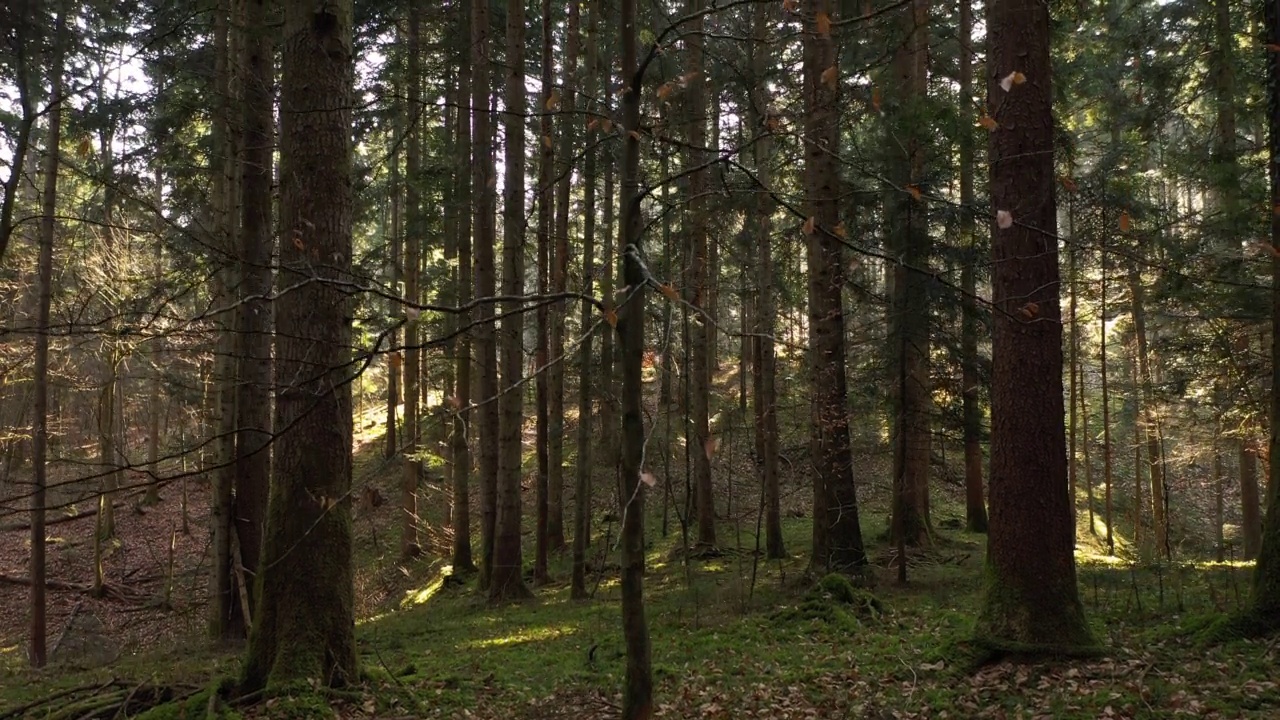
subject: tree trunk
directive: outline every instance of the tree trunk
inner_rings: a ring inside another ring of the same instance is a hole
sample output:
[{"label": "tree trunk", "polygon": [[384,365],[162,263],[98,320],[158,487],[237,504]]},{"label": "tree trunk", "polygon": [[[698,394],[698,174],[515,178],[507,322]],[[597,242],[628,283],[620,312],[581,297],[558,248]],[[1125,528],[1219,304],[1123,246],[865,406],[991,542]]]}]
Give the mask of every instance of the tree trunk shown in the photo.
[{"label": "tree trunk", "polygon": [[[471,572],[475,569],[471,539],[470,486],[471,454],[467,436],[471,414],[470,410],[472,378],[472,333],[469,327],[474,315],[472,311],[456,316],[457,322],[464,328],[456,340],[455,410],[452,431],[452,523],[453,529],[452,566],[455,573]],[[471,11],[467,5],[459,4],[459,33],[462,40],[458,61],[458,91],[459,103],[455,141],[456,162],[455,173],[458,194],[457,277],[455,300],[459,306],[468,302],[473,295],[472,242],[473,191],[469,176],[472,160],[471,125],[473,116],[482,113],[474,111],[472,65],[467,48],[471,38]]]},{"label": "tree trunk", "polygon": [[640,100],[643,87],[643,72],[637,65],[636,0],[621,0],[622,73],[629,90],[622,99],[623,116],[622,121],[624,156],[622,169],[620,206],[622,221],[621,243],[624,253],[624,282],[631,290],[619,317],[617,329],[622,350],[622,494],[621,578],[623,631],[626,649],[626,659],[622,714],[623,720],[647,720],[654,714],[650,640],[643,599],[645,484],[642,480],[645,433],[643,425],[642,384],[642,359],[644,348],[646,281],[640,263],[642,228],[639,164],[640,154]]},{"label": "tree trunk", "polygon": [[[980,327],[976,297],[976,265],[979,260],[975,219],[974,174],[974,138],[972,129],[962,129],[959,142],[961,215],[960,220],[961,244],[969,254],[962,267],[962,317],[961,340],[963,400],[962,405],[966,503],[966,527],[969,532],[987,533],[988,522],[983,485],[983,459],[981,443],[982,415],[980,403],[980,380],[978,370],[978,338]],[[969,108],[972,96],[972,4],[966,0],[959,0],[960,21],[959,62],[960,106],[963,112]],[[1072,457],[1074,457],[1074,402],[1072,402]],[[1074,324],[1074,292],[1072,318]],[[1074,392],[1074,377],[1072,373],[1072,388]]]},{"label": "tree trunk", "polygon": [[[578,0],[572,0],[568,3],[566,25],[566,46],[561,94],[562,113],[558,118],[560,126],[557,170],[559,175],[554,236],[554,258],[551,269],[552,290],[560,295],[566,291],[570,253],[569,230],[570,203],[576,118],[577,69],[580,44],[580,10]],[[549,411],[550,417],[548,454],[549,458],[547,542],[549,550],[556,551],[565,548],[564,515],[564,432],[565,322],[568,306],[562,301],[556,301],[550,308],[550,356],[555,362],[548,372]]]},{"label": "tree trunk", "polygon": [[[992,242],[993,352],[990,512],[986,592],[975,630],[978,641],[996,651],[1061,654],[1090,649],[1095,644],[1078,597],[1067,471],[1062,378],[1062,336],[1053,162],[1054,126],[1051,110],[1050,24],[1048,7],[1036,0],[993,0],[988,7],[988,98],[998,112],[999,128],[990,134],[990,188],[997,219]],[[1002,89],[1001,80],[1018,70],[1028,81]]]},{"label": "tree trunk", "polygon": [[354,73],[351,0],[334,0],[319,10],[308,0],[289,0],[285,3],[281,87],[281,230],[289,241],[281,243],[279,287],[288,288],[318,275],[323,281],[293,288],[278,298],[276,358],[277,416],[284,431],[276,440],[273,490],[267,522],[259,600],[240,690],[250,692],[288,682],[312,680],[334,688],[359,682],[354,633],[351,507],[348,497],[352,478],[352,410],[348,366],[352,337],[352,301],[343,285],[351,281],[353,193],[351,139]]},{"label": "tree trunk", "polygon": [[1112,484],[1113,457],[1111,439],[1110,406],[1110,397],[1108,380],[1107,341],[1107,251],[1104,242],[1099,251],[1101,268],[1099,328],[1101,401],[1102,408],[1104,485],[1104,521],[1106,529],[1106,538],[1109,555],[1115,556],[1115,544],[1113,523]]},{"label": "tree trunk", "polygon": [[[503,302],[503,317],[501,323],[502,378],[503,392],[498,401],[501,414],[498,441],[497,511],[496,515],[493,564],[489,596],[491,602],[530,596],[522,578],[521,519],[521,500],[523,413],[523,393],[520,386],[524,364],[522,301]],[[506,46],[505,129],[503,236],[503,294],[511,299],[523,294],[526,220],[524,199],[526,90],[525,85],[525,5],[523,0],[507,0]]]},{"label": "tree trunk", "polygon": [[[539,168],[537,190],[537,292],[544,296],[549,294],[554,191],[552,173],[555,156],[551,113],[557,104],[553,78],[551,1],[542,0],[541,112],[540,119]],[[534,584],[541,585],[548,580],[548,549],[550,446],[550,400],[549,395],[550,311],[545,303],[540,303],[536,312],[537,331],[535,397],[536,433],[535,448],[537,461]]]},{"label": "tree trunk", "polygon": [[36,324],[37,331],[34,364],[34,424],[32,430],[33,468],[33,487],[31,497],[31,528],[30,565],[31,569],[29,637],[29,660],[33,668],[43,668],[47,661],[46,632],[46,539],[45,534],[48,442],[49,334],[52,287],[53,255],[62,117],[64,52],[67,39],[66,2],[61,2],[58,7],[53,34],[53,53],[49,70],[50,96],[38,257],[38,302]]},{"label": "tree trunk", "polygon": [[[240,168],[242,189],[238,321],[239,350],[238,355],[237,444],[235,502],[235,530],[243,572],[237,577],[252,578],[258,576],[270,484],[272,428],[271,393],[272,360],[269,294],[271,290],[273,245],[272,204],[274,106],[271,92],[274,83],[272,30],[268,26],[266,0],[245,0],[242,86],[244,151]],[[247,582],[244,591],[252,608],[258,592],[255,582]]]},{"label": "tree trunk", "polygon": [[1238,444],[1238,462],[1240,481],[1240,491],[1242,512],[1243,559],[1250,560],[1256,559],[1260,550],[1262,536],[1262,521],[1260,505],[1260,494],[1257,476],[1257,455],[1250,439],[1246,437],[1241,439]]},{"label": "tree trunk", "polygon": [[212,477],[211,536],[214,560],[212,567],[210,633],[212,637],[225,640],[242,639],[247,631],[240,611],[233,556],[236,416],[235,363],[235,328],[236,314],[232,308],[235,288],[234,268],[226,259],[238,256],[238,186],[238,123],[232,120],[233,94],[240,90],[233,81],[236,43],[230,30],[232,2],[221,0],[215,12],[215,95],[218,105],[212,128],[213,158],[221,160],[212,180],[215,216],[213,246],[216,250],[213,260],[217,269],[213,278],[215,307],[222,309],[213,319],[219,324],[212,372],[214,421]]},{"label": "tree trunk", "polygon": [[[1275,390],[1280,387],[1280,342],[1272,342],[1272,388],[1270,409],[1269,466],[1269,483],[1267,519],[1255,570],[1250,611],[1254,617],[1271,621],[1264,626],[1272,633],[1276,630],[1280,613],[1280,492],[1275,491],[1280,482],[1280,393]],[[1280,57],[1275,53],[1268,53],[1268,160],[1271,204],[1280,207]],[[1271,254],[1272,285],[1271,330],[1272,338],[1280,338],[1280,259]],[[1269,43],[1280,43],[1280,0],[1265,0],[1264,11],[1267,39]],[[1280,247],[1280,214],[1271,213],[1270,242],[1274,247]]]},{"label": "tree trunk", "polygon": [[757,180],[761,187],[755,209],[758,214],[754,322],[755,336],[752,340],[752,377],[758,466],[764,495],[766,558],[778,560],[787,556],[781,526],[779,467],[779,434],[777,412],[775,334],[777,330],[777,312],[774,291],[775,277],[772,241],[772,220],[775,204],[772,194],[773,133],[780,128],[780,120],[771,104],[766,82],[767,55],[764,50],[770,39],[770,9],[765,4],[757,4],[753,16],[753,31],[756,41],[752,46],[753,89],[751,104],[756,126],[763,133],[756,145],[755,163]]},{"label": "tree trunk", "polygon": [[[477,2],[472,4],[471,52],[473,72],[473,138],[472,191],[475,205],[474,294],[477,299],[493,298],[496,293],[495,244],[496,166],[493,146],[495,138],[490,107],[490,97],[494,72],[490,56],[491,52],[489,3]],[[499,426],[498,397],[498,375],[494,305],[490,302],[484,302],[477,307],[474,336],[478,377],[476,402],[479,406],[477,446],[479,450],[478,467],[481,496],[481,563],[480,590],[487,590],[492,577],[495,527],[497,513],[498,441]]]},{"label": "tree trunk", "polygon": [[860,526],[852,466],[847,404],[846,358],[842,293],[844,269],[843,245],[838,226],[839,177],[835,156],[839,143],[839,99],[835,49],[831,34],[831,2],[818,0],[813,4],[814,16],[804,37],[805,161],[805,191],[808,210],[807,239],[810,365],[815,505],[812,568],[819,570],[860,572],[867,562]]},{"label": "tree trunk", "polygon": [[1130,260],[1128,271],[1128,281],[1130,288],[1139,376],[1138,381],[1141,391],[1142,411],[1140,423],[1144,437],[1150,474],[1150,494],[1152,505],[1154,538],[1158,552],[1170,559],[1172,550],[1168,535],[1166,487],[1167,483],[1157,417],[1154,405],[1153,377],[1146,333],[1145,297],[1143,285],[1135,264]]},{"label": "tree trunk", "polygon": [[421,3],[408,0],[407,66],[405,80],[407,88],[406,188],[405,211],[406,227],[404,261],[404,290],[406,305],[404,380],[404,460],[401,483],[401,530],[400,553],[402,561],[419,555],[417,494],[420,466],[418,455],[421,438],[419,415],[421,353],[418,346],[419,312],[413,305],[420,302],[419,279],[422,247],[425,231],[420,187],[422,158],[421,147],[423,105],[421,95]]},{"label": "tree trunk", "polygon": [[707,312],[710,291],[708,247],[707,174],[703,149],[706,145],[707,106],[705,78],[703,74],[703,0],[687,0],[685,14],[695,18],[687,23],[686,50],[687,83],[686,100],[688,111],[686,133],[689,145],[687,164],[689,168],[687,211],[685,221],[689,230],[689,293],[687,300],[699,314],[692,326],[690,381],[692,436],[689,440],[692,453],[697,527],[697,546],[712,549],[716,544],[715,513],[711,468],[713,449],[709,420],[712,341],[715,331],[709,319],[701,315]]},{"label": "tree trunk", "polygon": [[[579,379],[577,457],[575,472],[574,515],[574,532],[572,549],[571,599],[580,600],[588,598],[586,586],[586,551],[588,543],[592,460],[592,341],[594,333],[589,332],[594,316],[592,304],[584,300],[581,306],[581,328],[585,335],[579,348]],[[597,125],[589,125],[585,135],[585,155],[583,163],[583,295],[592,295],[595,264],[597,145]],[[599,65],[599,38],[602,2],[589,3],[590,21],[587,37],[586,66],[588,94],[603,85],[603,74]]]},{"label": "tree trunk", "polygon": [[926,98],[928,9],[926,0],[912,0],[900,10],[901,43],[894,51],[891,75],[900,95],[889,107],[890,122],[885,126],[891,135],[885,146],[895,149],[892,158],[895,182],[889,196],[891,240],[898,261],[894,266],[891,336],[894,359],[891,383],[894,398],[893,481],[891,532],[893,541],[915,546],[929,545],[931,530],[928,508],[928,478],[930,467],[931,384],[929,374],[929,278],[927,271],[931,249],[927,212],[920,187],[925,173],[923,107]]}]

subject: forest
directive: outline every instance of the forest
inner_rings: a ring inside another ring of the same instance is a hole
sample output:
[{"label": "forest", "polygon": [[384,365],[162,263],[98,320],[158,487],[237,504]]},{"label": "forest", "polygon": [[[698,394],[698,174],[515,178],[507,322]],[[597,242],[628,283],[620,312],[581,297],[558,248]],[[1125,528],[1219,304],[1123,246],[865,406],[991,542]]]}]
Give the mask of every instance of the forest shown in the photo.
[{"label": "forest", "polygon": [[1280,0],[444,0],[9,0],[0,18],[0,720],[738,718],[1275,718],[1280,708],[1280,436]]}]

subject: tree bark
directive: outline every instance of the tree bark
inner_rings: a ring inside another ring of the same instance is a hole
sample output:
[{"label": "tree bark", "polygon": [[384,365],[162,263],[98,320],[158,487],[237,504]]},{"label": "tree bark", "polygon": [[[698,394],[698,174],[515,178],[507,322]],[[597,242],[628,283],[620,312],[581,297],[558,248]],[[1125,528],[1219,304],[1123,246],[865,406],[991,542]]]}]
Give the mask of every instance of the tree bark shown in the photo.
[{"label": "tree bark", "polygon": [[[521,537],[521,504],[523,396],[520,386],[524,364],[522,301],[504,301],[501,325],[502,378],[503,392],[498,401],[501,414],[498,441],[497,505],[492,573],[488,590],[491,602],[530,596],[523,580]],[[503,294],[512,299],[523,294],[526,221],[524,196],[526,91],[525,84],[525,5],[523,0],[507,0],[506,44],[505,129],[503,236]]]},{"label": "tree bark", "polygon": [[[981,444],[982,414],[980,403],[981,380],[978,371],[978,338],[981,323],[976,302],[976,265],[979,260],[975,217],[974,174],[974,138],[972,129],[962,129],[959,142],[961,215],[960,220],[961,244],[969,254],[962,267],[962,317],[961,340],[963,397],[962,406],[966,504],[966,527],[969,532],[984,533],[989,529],[983,485],[983,457]],[[972,98],[972,39],[973,11],[971,2],[960,0],[959,80],[961,112],[967,112]],[[1072,402],[1072,438],[1074,442],[1074,402]],[[1074,324],[1074,292],[1072,318]],[[1072,378],[1074,391],[1074,372]]]},{"label": "tree bark", "polygon": [[[812,569],[826,571],[861,571],[867,561],[861,533],[852,464],[847,404],[846,356],[842,294],[844,269],[842,241],[838,234],[839,179],[835,157],[839,142],[838,109],[838,70],[831,32],[832,3],[827,0],[816,0],[804,34],[805,162],[805,191],[808,210],[807,231],[808,288],[810,348],[808,357],[811,385],[813,476],[815,499]],[[826,16],[825,28],[816,20]]]},{"label": "tree bark", "polygon": [[67,41],[66,2],[59,2],[54,26],[53,49],[48,78],[51,87],[38,253],[38,297],[36,326],[37,330],[34,363],[34,424],[32,430],[33,487],[31,497],[31,537],[30,556],[31,578],[28,658],[33,668],[43,668],[47,661],[46,630],[46,511],[49,373],[49,332],[52,289],[53,257],[62,118],[64,53]]},{"label": "tree bark", "polygon": [[[470,483],[472,459],[467,434],[471,416],[470,405],[472,397],[472,333],[470,326],[475,313],[457,314],[457,322],[465,328],[456,340],[455,400],[456,410],[453,420],[451,443],[453,504],[451,517],[453,529],[452,564],[455,573],[475,571],[471,538]],[[459,3],[459,35],[463,40],[458,63],[458,88],[459,106],[456,119],[455,148],[457,155],[455,171],[459,206],[458,227],[456,301],[460,306],[473,297],[472,234],[475,195],[470,180],[472,157],[472,118],[481,113],[475,110],[473,84],[483,85],[473,79],[470,52],[467,48],[471,38],[472,12],[468,5]]]},{"label": "tree bark", "polygon": [[[419,280],[424,227],[420,184],[422,180],[422,115],[424,108],[421,96],[421,3],[408,0],[408,23],[406,75],[407,97],[405,221],[406,226],[403,275],[405,300],[412,305],[421,302]],[[404,376],[404,422],[403,433],[404,459],[401,483],[401,526],[400,555],[403,560],[419,555],[417,493],[421,462],[417,456],[421,440],[419,414],[421,353],[419,347],[419,311],[411,305],[406,305]]]},{"label": "tree bark", "polygon": [[[235,501],[235,531],[245,578],[257,577],[270,484],[272,427],[271,392],[272,359],[269,294],[271,286],[274,237],[272,222],[272,202],[274,111],[272,91],[274,81],[272,29],[268,25],[265,0],[244,0],[243,74],[240,79],[243,108],[242,136],[244,145],[240,173],[243,196],[239,255],[238,354],[237,443]],[[244,591],[252,608],[258,592],[255,583],[246,583]],[[250,618],[242,619],[248,627]]]},{"label": "tree bark", "polygon": [[781,121],[772,107],[766,84],[766,47],[770,37],[770,9],[765,4],[757,4],[753,16],[752,81],[756,84],[752,94],[751,105],[755,119],[753,123],[763,134],[757,143],[755,159],[756,178],[761,187],[755,209],[758,214],[754,320],[754,336],[751,341],[753,410],[756,429],[757,460],[764,497],[766,558],[778,560],[787,556],[781,525],[779,466],[779,434],[777,413],[775,332],[777,311],[774,291],[775,276],[772,241],[774,201],[770,193],[772,189],[773,135]]},{"label": "tree bark", "polygon": [[267,522],[258,606],[243,673],[242,692],[253,692],[268,686],[309,679],[335,688],[359,681],[355,644],[351,514],[352,432],[351,387],[347,369],[352,339],[352,299],[343,288],[351,278],[353,194],[352,188],[353,20],[351,0],[333,0],[319,10],[308,0],[288,0],[285,4],[281,86],[281,210],[280,287],[286,290],[277,301],[276,404],[281,433],[276,442],[273,491]]},{"label": "tree bark", "polygon": [[[1062,368],[1062,337],[1054,184],[1049,8],[1036,0],[993,0],[988,7],[988,97],[1000,123],[989,139],[991,200],[998,217],[992,236],[993,352],[990,524],[986,566],[987,586],[975,630],[978,642],[996,651],[1034,654],[1082,652],[1095,646],[1078,597],[1067,471]],[[1000,82],[1014,72],[1021,72],[1026,81],[1003,90]]]},{"label": "tree bark", "polygon": [[620,206],[622,220],[621,243],[624,254],[624,282],[630,290],[620,315],[617,329],[622,350],[622,474],[621,493],[624,503],[622,510],[621,566],[622,616],[626,655],[622,716],[624,720],[647,720],[654,715],[650,641],[643,598],[645,485],[642,481],[644,446],[642,391],[642,361],[644,341],[646,282],[640,263],[642,243],[639,171],[640,147],[640,100],[643,87],[643,69],[638,67],[637,50],[636,0],[621,0],[622,74],[629,88],[622,101],[623,157]]},{"label": "tree bark", "polygon": [[[541,296],[549,293],[552,256],[551,252],[554,190],[552,178],[555,150],[552,132],[552,110],[558,101],[554,100],[551,1],[542,0],[541,87],[539,162],[537,193],[537,291]],[[550,400],[549,396],[550,310],[545,304],[539,304],[536,313],[537,331],[535,395],[536,434],[535,447],[537,461],[534,583],[540,585],[548,580],[548,548],[550,449]]]},{"label": "tree bark", "polygon": [[[471,53],[473,72],[473,138],[472,191],[474,198],[475,255],[474,264],[475,297],[479,299],[492,298],[496,294],[495,243],[496,168],[494,147],[495,137],[489,106],[494,72],[491,60],[490,19],[489,2],[472,3]],[[479,449],[478,468],[481,496],[481,563],[480,590],[488,590],[492,576],[495,527],[497,514],[498,440],[499,427],[497,350],[494,305],[484,301],[477,309],[474,335],[478,378],[476,403],[480,403],[477,444]]]},{"label": "tree bark", "polygon": [[912,0],[899,11],[902,43],[895,49],[891,74],[900,94],[890,106],[887,147],[894,148],[892,162],[896,182],[889,195],[891,239],[897,260],[894,267],[891,337],[893,357],[894,453],[891,535],[894,542],[914,546],[928,546],[932,532],[928,510],[928,478],[930,467],[930,442],[931,388],[929,364],[929,278],[927,273],[931,244],[928,227],[928,212],[920,186],[925,172],[925,148],[922,116],[927,90],[927,43],[928,9],[926,0]]}]

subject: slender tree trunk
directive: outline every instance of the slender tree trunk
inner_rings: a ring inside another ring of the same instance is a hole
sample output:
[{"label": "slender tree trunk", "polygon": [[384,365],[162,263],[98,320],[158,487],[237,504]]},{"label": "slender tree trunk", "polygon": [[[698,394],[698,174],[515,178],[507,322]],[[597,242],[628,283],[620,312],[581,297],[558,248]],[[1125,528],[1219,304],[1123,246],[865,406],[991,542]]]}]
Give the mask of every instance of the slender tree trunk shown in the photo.
[{"label": "slender tree trunk", "polygon": [[808,211],[807,236],[810,365],[815,503],[812,566],[816,570],[861,572],[867,561],[861,533],[852,464],[847,403],[846,355],[842,295],[844,266],[838,214],[839,186],[835,152],[839,145],[839,86],[829,0],[818,0],[813,4],[814,16],[806,22],[804,39],[805,157],[805,191]]},{"label": "slender tree trunk", "polygon": [[1257,453],[1249,438],[1242,438],[1238,444],[1238,460],[1242,514],[1243,558],[1248,561],[1257,558],[1261,546],[1262,536],[1262,523],[1260,494],[1257,476]]},{"label": "slender tree trunk", "polygon": [[[594,316],[592,304],[584,300],[581,306],[581,327],[585,336],[579,348],[579,379],[577,455],[577,466],[575,470],[574,517],[574,533],[572,551],[571,597],[576,600],[586,599],[586,553],[588,542],[591,489],[592,449],[592,341],[594,333],[589,332]],[[585,135],[585,155],[583,163],[583,295],[591,296],[595,272],[596,194],[598,119],[594,125],[589,121]],[[588,95],[603,84],[603,75],[599,66],[599,39],[602,1],[589,2],[590,20],[587,38],[586,65]]]},{"label": "slender tree trunk", "polygon": [[[555,156],[551,112],[559,103],[553,81],[551,1],[542,0],[541,108],[539,169],[537,191],[537,290],[540,295],[549,294],[554,190],[552,173]],[[549,393],[550,312],[546,304],[540,304],[536,312],[537,333],[535,393],[536,437],[535,444],[537,463],[535,553],[533,583],[540,585],[547,582],[549,502],[550,446],[549,427],[550,422]]]},{"label": "slender tree trunk", "polygon": [[[503,394],[499,398],[500,419],[498,445],[497,505],[493,561],[488,598],[493,602],[530,596],[522,580],[521,505],[523,394],[520,388],[524,363],[522,301],[503,302],[503,317],[501,323],[501,353]],[[502,290],[504,295],[513,298],[523,294],[526,221],[524,196],[525,182],[525,120],[526,104],[525,31],[526,21],[524,0],[507,0],[506,46],[505,129]]]},{"label": "slender tree trunk", "polygon": [[[475,204],[475,246],[474,267],[475,297],[479,299],[492,298],[496,295],[495,238],[496,171],[494,145],[495,140],[490,107],[490,96],[494,72],[491,60],[490,15],[488,2],[472,3],[473,133],[472,189]],[[478,306],[474,336],[478,377],[476,402],[479,406],[478,439],[479,456],[478,471],[481,495],[481,590],[488,590],[493,571],[495,526],[497,514],[498,440],[499,429],[497,348],[493,303],[486,301]]]},{"label": "slender tree trunk", "polygon": [[1106,528],[1106,538],[1109,555],[1115,555],[1115,544],[1113,523],[1112,482],[1112,473],[1113,457],[1111,439],[1110,406],[1110,397],[1108,379],[1107,340],[1107,252],[1105,244],[1100,250],[1102,270],[1099,326],[1101,401],[1102,406],[1104,487],[1104,520]]},{"label": "slender tree trunk", "polygon": [[[557,191],[554,239],[554,258],[551,269],[551,282],[554,293],[566,292],[570,252],[570,204],[576,119],[577,69],[580,46],[580,4],[578,0],[570,0],[567,9],[565,51],[561,98],[562,114],[558,117],[560,127],[557,169],[559,176]],[[548,453],[549,457],[547,543],[552,552],[565,548],[564,515],[564,382],[566,362],[563,358],[565,339],[565,319],[568,307],[562,300],[550,306],[550,356],[557,361],[548,371],[549,412],[550,416]]]},{"label": "slender tree trunk", "polygon": [[[972,130],[962,130],[960,137],[960,164],[961,242],[969,254],[962,267],[963,310],[961,336],[963,398],[962,403],[966,504],[966,527],[969,532],[986,533],[988,521],[983,488],[983,460],[981,443],[982,415],[980,404],[981,383],[978,371],[978,336],[980,328],[976,298],[976,265],[979,259],[974,214],[974,139]],[[959,80],[961,109],[969,109],[972,95],[972,4],[966,0],[960,0]],[[1074,444],[1074,401],[1072,407],[1072,440]],[[1074,323],[1074,292],[1072,317]],[[1074,373],[1071,386],[1074,392]]]},{"label": "slender tree trunk", "polygon": [[[456,369],[455,413],[452,430],[452,521],[453,531],[452,564],[455,573],[475,571],[471,538],[470,483],[472,459],[467,435],[471,417],[470,406],[472,395],[472,333],[469,327],[475,314],[473,311],[457,315],[457,321],[466,328],[457,338],[455,355]],[[475,111],[473,83],[483,85],[473,79],[470,52],[467,48],[471,37],[472,12],[467,4],[459,3],[459,33],[462,40],[458,61],[458,90],[459,104],[455,137],[457,198],[459,208],[458,223],[456,302],[461,305],[469,301],[473,294],[472,249],[472,226],[474,193],[468,174],[472,172],[472,118],[484,110]]]},{"label": "slender tree trunk", "polygon": [[32,431],[34,485],[31,496],[31,511],[29,661],[34,668],[44,667],[47,661],[46,632],[46,542],[45,531],[48,431],[48,375],[50,310],[52,291],[53,251],[57,202],[63,98],[63,59],[67,40],[66,3],[61,1],[58,7],[53,36],[53,54],[49,70],[50,96],[38,258],[38,300],[36,324],[37,330],[34,364],[34,425]]},{"label": "slender tree trunk", "polygon": [[1136,345],[1138,380],[1141,391],[1142,411],[1140,423],[1144,437],[1150,476],[1154,538],[1158,552],[1171,559],[1171,547],[1168,534],[1168,523],[1166,515],[1166,476],[1155,408],[1151,362],[1146,333],[1145,293],[1136,265],[1130,260],[1128,271],[1128,281],[1130,288]]},{"label": "slender tree trunk", "polygon": [[[708,108],[703,70],[704,41],[703,37],[702,0],[687,0],[685,14],[697,18],[687,23],[686,49],[687,85],[686,94],[689,179],[687,209],[685,221],[689,230],[689,303],[701,313],[707,312],[710,291],[707,204],[708,173],[705,168],[706,129]],[[716,544],[715,513],[711,468],[713,449],[709,420],[712,340],[716,331],[706,317],[697,317],[692,329],[690,379],[692,435],[690,439],[692,452],[697,523],[697,546],[713,549]]]},{"label": "slender tree trunk", "polygon": [[354,633],[351,506],[352,414],[348,364],[352,339],[351,299],[345,289],[351,277],[353,196],[351,139],[354,71],[351,0],[332,0],[319,10],[309,0],[286,0],[283,31],[281,89],[281,230],[290,241],[281,243],[279,288],[289,288],[317,275],[322,280],[286,291],[277,301],[276,381],[278,418],[284,431],[275,442],[274,482],[266,529],[259,598],[240,691],[251,693],[271,685],[309,681],[336,688],[359,682]]},{"label": "slender tree trunk", "polygon": [[766,558],[781,559],[787,556],[781,526],[779,451],[779,434],[777,412],[775,333],[777,329],[772,231],[772,219],[775,203],[772,196],[773,133],[781,127],[781,121],[771,104],[765,80],[767,55],[764,50],[770,39],[770,8],[764,4],[757,4],[753,16],[753,31],[756,42],[752,46],[753,89],[751,103],[755,120],[753,127],[762,128],[762,136],[756,145],[756,178],[761,187],[757,197],[757,246],[754,321],[755,336],[752,340],[754,416],[758,450],[757,459],[764,495]]},{"label": "slender tree trunk", "polygon": [[243,196],[241,215],[238,327],[239,349],[238,355],[237,444],[235,502],[235,529],[246,592],[251,608],[258,594],[257,583],[250,581],[258,575],[270,484],[272,427],[271,392],[272,357],[269,296],[272,278],[271,259],[273,254],[272,201],[274,108],[271,94],[274,81],[272,29],[268,26],[266,0],[244,0],[244,59],[241,92],[244,109],[242,127],[244,147],[240,171]]},{"label": "slender tree trunk", "polygon": [[642,362],[644,343],[646,280],[640,265],[642,240],[639,173],[640,147],[640,100],[643,87],[643,71],[638,68],[637,51],[636,0],[621,0],[622,74],[629,89],[622,99],[624,151],[620,205],[622,220],[621,244],[624,254],[624,282],[631,290],[619,317],[617,330],[622,348],[622,498],[621,577],[623,630],[626,649],[626,659],[622,714],[623,720],[647,720],[654,715],[650,641],[643,598],[645,484],[642,480],[644,444],[642,393]]},{"label": "slender tree trunk", "polygon": [[[424,228],[421,194],[421,146],[423,105],[421,95],[421,3],[408,0],[407,70],[405,80],[407,88],[406,189],[405,210],[406,228],[404,262],[404,286],[405,300],[412,305],[420,302],[419,279]],[[417,493],[421,465],[417,455],[421,438],[419,415],[421,353],[418,347],[419,312],[411,306],[406,306],[404,380],[404,459],[401,486],[401,531],[400,554],[403,560],[419,555]]]}]

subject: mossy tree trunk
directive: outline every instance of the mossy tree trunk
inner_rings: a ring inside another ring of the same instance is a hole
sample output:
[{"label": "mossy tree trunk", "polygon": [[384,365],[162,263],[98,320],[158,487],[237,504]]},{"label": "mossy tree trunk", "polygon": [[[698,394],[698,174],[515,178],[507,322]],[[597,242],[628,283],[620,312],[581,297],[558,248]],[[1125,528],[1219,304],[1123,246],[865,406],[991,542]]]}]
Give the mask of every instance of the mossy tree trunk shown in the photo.
[{"label": "mossy tree trunk", "polygon": [[259,583],[260,595],[243,674],[243,691],[250,692],[274,684],[310,678],[336,688],[357,681],[352,565],[351,484],[352,408],[348,369],[352,330],[352,298],[337,283],[350,283],[352,213],[351,140],[353,93],[352,0],[329,2],[322,11],[306,0],[289,0],[285,5],[281,91],[281,210],[280,289],[287,289],[277,301],[276,386],[279,425],[273,483]]},{"label": "mossy tree trunk", "polygon": [[[1032,653],[1081,651],[1095,645],[1078,596],[1074,555],[1074,536],[1068,492],[1062,377],[1062,336],[1054,184],[1049,15],[1047,6],[1035,0],[993,0],[988,11],[988,94],[1000,125],[990,136],[990,190],[997,221],[993,236],[993,356],[990,512],[986,592],[975,630],[980,643],[998,650]],[[1003,89],[1000,81],[1018,71],[1026,80]]]}]

